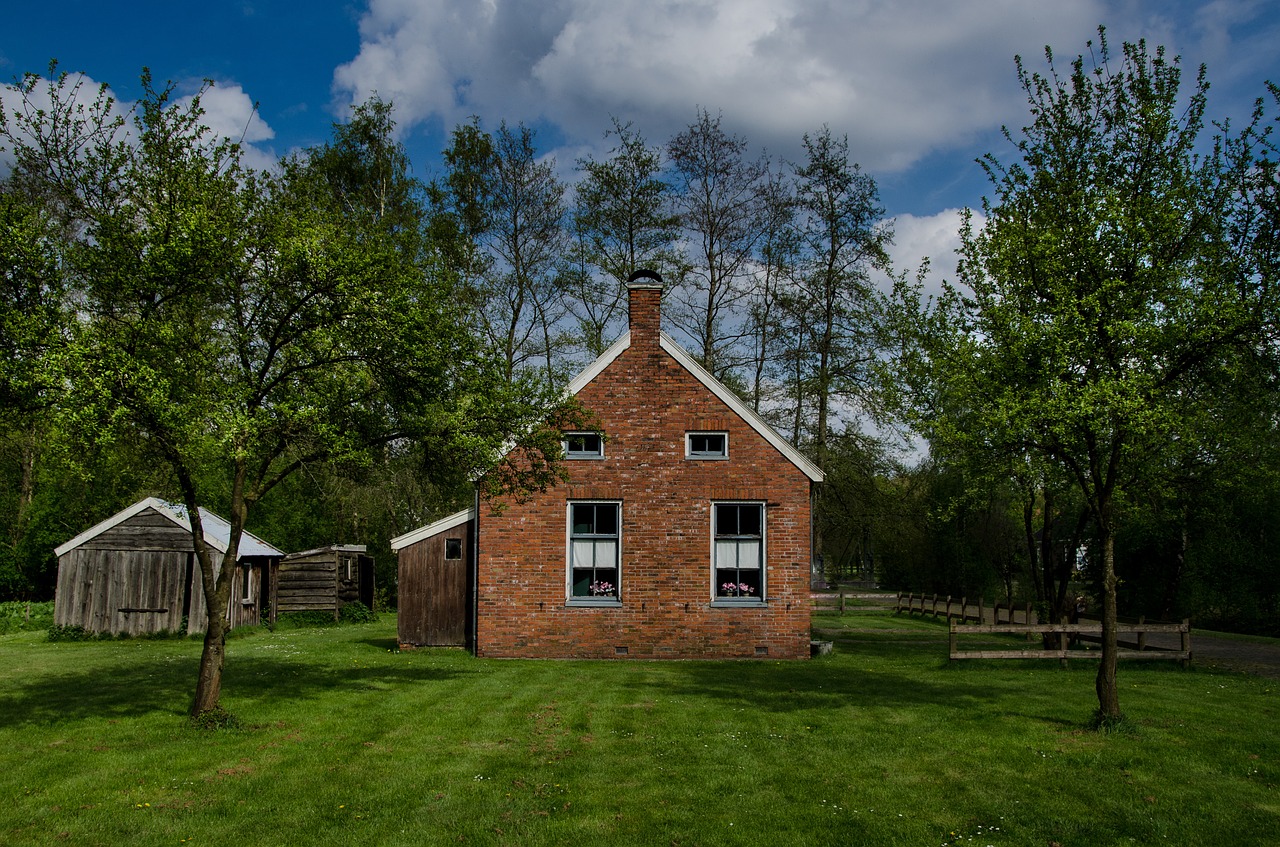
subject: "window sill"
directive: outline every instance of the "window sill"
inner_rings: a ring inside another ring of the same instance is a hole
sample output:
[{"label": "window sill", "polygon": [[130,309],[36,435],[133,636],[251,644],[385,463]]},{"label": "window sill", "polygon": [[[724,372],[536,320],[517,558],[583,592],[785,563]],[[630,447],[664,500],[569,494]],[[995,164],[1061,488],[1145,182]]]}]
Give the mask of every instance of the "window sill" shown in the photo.
[{"label": "window sill", "polygon": [[595,598],[584,597],[580,598],[571,598],[566,600],[565,607],[598,608],[620,608],[622,605],[621,600],[617,598]]},{"label": "window sill", "polygon": [[731,608],[754,607],[763,607],[767,605],[765,600],[758,598],[726,597],[717,597],[712,599],[710,606],[713,608]]}]

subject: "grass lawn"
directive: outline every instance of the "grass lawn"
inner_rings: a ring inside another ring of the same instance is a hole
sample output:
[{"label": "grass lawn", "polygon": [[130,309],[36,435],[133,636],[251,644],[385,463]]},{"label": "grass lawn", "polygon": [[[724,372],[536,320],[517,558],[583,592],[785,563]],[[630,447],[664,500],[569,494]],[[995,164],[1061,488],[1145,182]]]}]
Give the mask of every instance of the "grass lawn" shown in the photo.
[{"label": "grass lawn", "polygon": [[947,662],[945,625],[878,613],[814,617],[819,636],[835,642],[834,654],[807,662],[490,661],[455,650],[395,651],[394,620],[335,628],[256,631],[230,641],[223,702],[246,726],[237,730],[195,730],[184,717],[200,651],[198,641],[158,640],[52,643],[32,632],[0,635],[0,841],[7,845],[371,845],[494,844],[720,845],[1274,845],[1280,842],[1280,726],[1276,681],[1143,662],[1121,666],[1125,730],[1102,735],[1086,729],[1094,704],[1094,663]]}]

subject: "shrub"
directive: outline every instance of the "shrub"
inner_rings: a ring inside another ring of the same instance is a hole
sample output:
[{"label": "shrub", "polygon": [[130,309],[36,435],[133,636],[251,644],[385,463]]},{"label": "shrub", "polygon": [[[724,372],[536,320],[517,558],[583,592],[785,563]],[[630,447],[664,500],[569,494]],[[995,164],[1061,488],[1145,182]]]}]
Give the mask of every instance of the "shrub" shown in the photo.
[{"label": "shrub", "polygon": [[376,621],[377,617],[376,613],[359,601],[353,601],[342,606],[340,610],[340,620],[344,623],[368,623]]},{"label": "shrub", "polygon": [[46,629],[53,624],[53,605],[52,601],[37,602],[7,601],[0,603],[0,634],[24,631],[37,631]]}]

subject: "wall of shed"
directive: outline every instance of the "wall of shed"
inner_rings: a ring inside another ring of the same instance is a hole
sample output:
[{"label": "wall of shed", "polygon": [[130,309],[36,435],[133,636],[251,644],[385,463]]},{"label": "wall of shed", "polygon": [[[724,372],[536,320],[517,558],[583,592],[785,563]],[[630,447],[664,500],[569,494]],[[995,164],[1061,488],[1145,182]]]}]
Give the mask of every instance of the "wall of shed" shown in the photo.
[{"label": "wall of shed", "polygon": [[[332,612],[336,620],[343,605],[359,601],[372,610],[374,603],[373,558],[353,551],[322,550],[305,556],[290,556],[281,560],[278,570],[276,597],[276,613],[320,611]],[[352,576],[348,579],[346,564],[350,559]]]},{"label": "wall of shed", "polygon": [[[470,574],[473,551],[473,522],[468,522],[401,549],[398,553],[398,629],[400,644],[408,646],[467,646],[471,608]],[[445,547],[447,538],[461,538],[462,558],[453,560],[445,560]]]},{"label": "wall of shed", "polygon": [[[189,532],[149,508],[60,556],[54,614],[55,626],[80,626],[91,632],[137,635],[162,631],[178,631],[185,615],[188,620],[187,633],[203,632],[207,619],[199,570]],[[258,622],[264,585],[268,585],[269,560],[253,560],[254,573],[248,602],[241,601],[243,569],[238,566],[234,574],[229,611],[232,627]]]}]

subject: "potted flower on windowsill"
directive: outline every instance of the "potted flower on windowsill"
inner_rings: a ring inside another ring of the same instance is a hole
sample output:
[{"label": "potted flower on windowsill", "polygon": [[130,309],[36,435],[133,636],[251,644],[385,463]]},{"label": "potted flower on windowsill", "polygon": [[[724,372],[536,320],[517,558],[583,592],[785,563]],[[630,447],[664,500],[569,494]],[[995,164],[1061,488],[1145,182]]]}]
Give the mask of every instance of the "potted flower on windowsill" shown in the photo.
[{"label": "potted flower on windowsill", "polygon": [[589,588],[590,596],[594,597],[611,598],[616,597],[616,586],[610,582],[600,580],[591,582]]},{"label": "potted flower on windowsill", "polygon": [[754,593],[754,588],[750,585],[746,583],[725,582],[720,586],[721,592],[721,596],[728,597],[741,597],[746,598],[751,597]]}]

